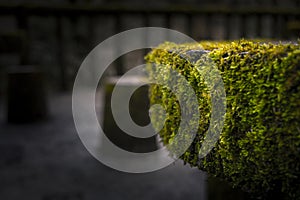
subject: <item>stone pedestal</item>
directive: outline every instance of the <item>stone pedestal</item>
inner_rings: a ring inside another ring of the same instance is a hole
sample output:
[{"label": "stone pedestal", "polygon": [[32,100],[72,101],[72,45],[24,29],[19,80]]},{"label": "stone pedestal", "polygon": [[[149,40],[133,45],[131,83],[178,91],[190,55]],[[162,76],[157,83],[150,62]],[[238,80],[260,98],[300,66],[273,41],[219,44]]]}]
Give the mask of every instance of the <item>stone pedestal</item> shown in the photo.
[{"label": "stone pedestal", "polygon": [[[145,138],[139,138],[129,135],[121,130],[117,125],[113,117],[111,109],[111,97],[113,89],[118,80],[118,77],[114,77],[106,79],[105,84],[105,97],[104,116],[103,123],[104,131],[106,135],[114,144],[123,149],[128,151],[140,153],[149,152],[157,150],[157,143],[156,136]],[[144,126],[150,123],[150,119],[148,115],[149,110],[148,87],[149,86],[145,85],[136,90],[132,96],[131,96],[129,108],[132,119],[135,123],[141,126]],[[134,76],[127,79],[117,86],[124,88],[124,90],[129,89],[127,88],[132,87],[139,82],[139,77]],[[128,106],[127,104],[123,106]]]},{"label": "stone pedestal", "polygon": [[12,123],[22,123],[33,122],[39,120],[46,119],[48,112],[47,108],[46,95],[43,74],[33,66],[18,66],[7,69],[7,73],[7,110],[7,122]]}]

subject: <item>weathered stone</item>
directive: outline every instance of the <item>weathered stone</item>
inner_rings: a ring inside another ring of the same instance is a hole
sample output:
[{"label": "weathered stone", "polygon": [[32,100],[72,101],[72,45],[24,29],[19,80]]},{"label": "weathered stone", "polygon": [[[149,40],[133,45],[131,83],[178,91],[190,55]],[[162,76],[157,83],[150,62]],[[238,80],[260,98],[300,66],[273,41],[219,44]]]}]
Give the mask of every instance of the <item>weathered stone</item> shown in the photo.
[{"label": "weathered stone", "polygon": [[[119,128],[114,120],[111,109],[111,96],[115,85],[118,80],[117,76],[106,80],[105,83],[105,96],[104,117],[103,121],[104,131],[106,135],[113,143],[119,147],[129,151],[136,152],[149,152],[157,150],[156,136],[145,138],[139,138],[131,136],[125,133]],[[136,90],[131,98],[130,105],[123,105],[125,106],[129,106],[131,116],[134,122],[141,126],[146,125],[151,122],[148,115],[149,106],[148,93],[148,86],[144,85]],[[138,77],[132,77],[127,79],[120,84],[117,84],[121,87],[124,87],[124,91],[125,89],[140,83]]]},{"label": "weathered stone", "polygon": [[48,112],[47,108],[46,95],[43,74],[33,66],[17,66],[13,68],[10,68],[7,73],[7,121],[10,123],[19,123],[32,122],[37,120],[46,119]]}]

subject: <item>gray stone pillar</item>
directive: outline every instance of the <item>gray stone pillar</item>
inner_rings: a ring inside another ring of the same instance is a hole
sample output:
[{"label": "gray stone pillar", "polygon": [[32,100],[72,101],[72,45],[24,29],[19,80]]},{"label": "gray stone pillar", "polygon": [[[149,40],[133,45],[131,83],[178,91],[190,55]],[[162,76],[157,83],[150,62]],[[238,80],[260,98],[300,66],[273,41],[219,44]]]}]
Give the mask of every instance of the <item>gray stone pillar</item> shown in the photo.
[{"label": "gray stone pillar", "polygon": [[[113,89],[115,85],[118,80],[118,77],[112,77],[105,80],[105,85],[104,83],[105,91],[105,102],[104,111],[103,128],[106,135],[113,143],[119,147],[129,151],[134,152],[140,153],[149,152],[153,151],[157,149],[157,144],[156,137],[158,136],[154,136],[147,138],[139,138],[129,135],[121,130],[117,125],[113,117],[111,109],[111,97]],[[125,106],[129,106],[131,116],[134,122],[141,126],[146,125],[150,123],[150,119],[148,115],[149,110],[148,87],[149,86],[145,85],[136,90],[132,97],[131,96],[130,105],[123,105]],[[138,77],[132,77],[128,78],[120,84],[117,85],[125,90],[133,86],[138,83]],[[105,146],[105,144],[102,145]]]},{"label": "gray stone pillar", "polygon": [[7,71],[7,97],[6,101],[7,117],[7,122],[12,123],[22,123],[33,122],[39,120],[45,119],[48,113],[47,106],[46,98],[46,94],[43,75],[39,70],[32,66],[21,66],[23,65],[10,68]]}]

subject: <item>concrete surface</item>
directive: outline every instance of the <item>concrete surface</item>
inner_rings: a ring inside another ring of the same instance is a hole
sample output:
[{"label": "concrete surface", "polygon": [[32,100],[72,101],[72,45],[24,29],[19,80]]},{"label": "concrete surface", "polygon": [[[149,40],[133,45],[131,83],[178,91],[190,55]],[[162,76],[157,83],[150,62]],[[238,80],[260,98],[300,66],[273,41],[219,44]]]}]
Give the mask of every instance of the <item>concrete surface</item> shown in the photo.
[{"label": "concrete surface", "polygon": [[142,200],[154,199],[159,200],[167,199],[178,200],[185,199],[194,200],[206,200],[206,189],[205,191],[206,174],[196,169],[193,169],[179,161],[159,171],[143,174],[130,174],[117,171],[107,167],[102,164],[90,155],[82,144],[76,132],[72,116],[71,107],[71,94],[58,94],[50,98],[50,111],[51,115],[50,119],[32,124],[6,124],[5,121],[3,105],[0,109],[1,118],[0,131],[0,200],[7,200],[94,200],[99,199],[110,200],[127,199],[133,200],[137,199]]}]

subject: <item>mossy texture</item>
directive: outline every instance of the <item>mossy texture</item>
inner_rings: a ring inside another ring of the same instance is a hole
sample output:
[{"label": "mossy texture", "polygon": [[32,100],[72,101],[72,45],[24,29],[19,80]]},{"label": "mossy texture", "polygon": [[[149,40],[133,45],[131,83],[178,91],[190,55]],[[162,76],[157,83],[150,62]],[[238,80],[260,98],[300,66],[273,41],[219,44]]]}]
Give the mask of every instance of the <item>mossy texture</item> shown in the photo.
[{"label": "mossy texture", "polygon": [[[150,78],[158,78],[153,76],[158,72],[170,69],[176,70],[188,80],[198,98],[200,116],[198,132],[191,146],[181,157],[184,162],[230,182],[234,187],[239,187],[257,197],[270,198],[274,196],[289,199],[300,199],[300,50],[299,43],[283,43],[259,42],[241,40],[232,42],[205,42],[190,44],[183,44],[165,43],[154,49],[146,56]],[[204,80],[203,74],[198,71],[195,66],[207,65],[211,61],[218,69],[222,77],[226,94],[226,106],[225,124],[222,130],[220,138],[210,153],[203,158],[199,158],[199,151],[208,129],[211,115],[211,96],[213,88],[209,88]],[[164,128],[159,132],[163,143],[168,144],[177,133],[180,122],[180,106],[176,97],[168,88],[160,85],[152,85],[149,92],[151,104],[161,104],[166,109],[167,115]],[[162,122],[160,113],[152,113],[153,124]],[[191,59],[186,59],[187,54]]]}]

